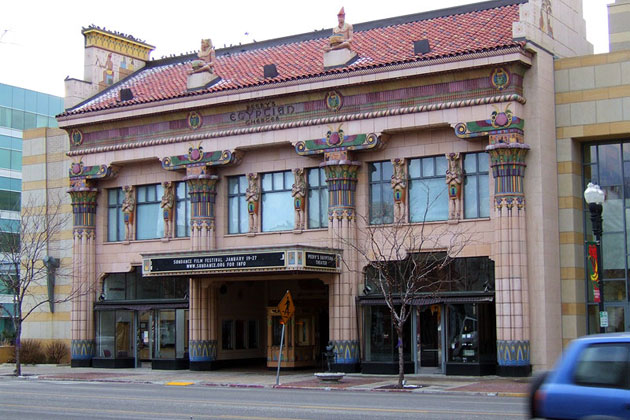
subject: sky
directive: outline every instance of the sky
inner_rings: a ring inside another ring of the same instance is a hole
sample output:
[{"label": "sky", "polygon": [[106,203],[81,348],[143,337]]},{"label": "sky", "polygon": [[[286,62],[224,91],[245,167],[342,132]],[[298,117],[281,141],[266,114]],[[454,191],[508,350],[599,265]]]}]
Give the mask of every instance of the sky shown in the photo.
[{"label": "sky", "polygon": [[[336,16],[342,5],[345,9],[347,21],[352,24],[478,2],[471,0],[441,0],[437,2],[425,0],[398,0],[386,2],[379,0],[320,0],[311,2],[291,0],[242,0],[234,1],[198,0],[175,1],[171,0],[111,0],[99,2],[92,0],[4,0],[0,17],[0,83],[12,85],[64,97],[64,78],[69,77],[83,79],[84,38],[80,30],[92,24],[136,37],[156,47],[150,56],[156,59],[198,50],[201,38],[211,38],[216,48],[304,33],[336,26]],[[587,23],[587,38],[594,44],[596,53],[608,52],[607,5],[615,0],[584,0],[584,13]]]}]

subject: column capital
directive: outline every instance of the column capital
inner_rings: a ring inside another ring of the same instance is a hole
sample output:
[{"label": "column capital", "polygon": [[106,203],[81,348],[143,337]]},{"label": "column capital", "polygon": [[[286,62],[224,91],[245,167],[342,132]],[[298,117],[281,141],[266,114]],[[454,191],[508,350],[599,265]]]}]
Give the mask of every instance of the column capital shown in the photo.
[{"label": "column capital", "polygon": [[295,149],[297,154],[303,156],[322,154],[326,154],[331,152],[348,151],[358,151],[363,150],[378,149],[384,146],[387,140],[386,136],[379,135],[375,133],[363,134],[347,135],[340,125],[336,130],[331,129],[326,133],[325,137],[313,140],[299,141],[295,144]]},{"label": "column capital", "polygon": [[167,156],[162,159],[162,167],[167,170],[178,170],[187,169],[194,167],[205,168],[215,166],[222,166],[238,164],[242,157],[242,152],[234,150],[220,150],[209,152],[204,152],[202,144],[197,145],[189,147],[187,154],[175,156]]},{"label": "column capital", "polygon": [[454,131],[456,136],[461,139],[469,139],[488,136],[492,137],[489,143],[493,144],[494,142],[509,143],[523,142],[524,120],[514,115],[510,108],[509,103],[502,111],[495,107],[495,111],[492,112],[489,119],[467,122],[463,122],[457,123],[454,127]]}]

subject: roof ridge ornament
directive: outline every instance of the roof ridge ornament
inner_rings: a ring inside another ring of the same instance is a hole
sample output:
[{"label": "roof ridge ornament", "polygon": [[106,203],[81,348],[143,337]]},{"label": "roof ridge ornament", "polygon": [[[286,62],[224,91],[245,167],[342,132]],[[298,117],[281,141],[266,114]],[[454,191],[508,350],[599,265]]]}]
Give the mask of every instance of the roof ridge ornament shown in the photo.
[{"label": "roof ridge ornament", "polygon": [[207,87],[219,81],[220,77],[214,73],[214,67],[216,56],[215,49],[210,38],[201,40],[201,48],[197,55],[199,59],[192,61],[192,70],[188,73],[187,86],[187,90],[192,90]]},{"label": "roof ridge ornament", "polygon": [[324,48],[324,69],[346,66],[356,59],[357,53],[352,51],[353,31],[353,26],[345,21],[345,12],[343,6],[338,14],[338,25],[332,29],[332,34],[328,40],[328,44]]}]

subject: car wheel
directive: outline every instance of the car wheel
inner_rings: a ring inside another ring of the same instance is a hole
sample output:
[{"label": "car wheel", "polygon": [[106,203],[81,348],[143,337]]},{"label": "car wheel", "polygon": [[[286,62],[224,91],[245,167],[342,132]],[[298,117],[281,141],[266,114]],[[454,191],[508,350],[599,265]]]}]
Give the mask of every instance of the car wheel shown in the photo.
[{"label": "car wheel", "polygon": [[537,390],[538,390],[545,380],[549,372],[541,372],[536,374],[533,379],[530,385],[529,394],[529,412],[530,418],[535,418],[539,417],[540,412],[538,414],[536,405],[535,396]]}]

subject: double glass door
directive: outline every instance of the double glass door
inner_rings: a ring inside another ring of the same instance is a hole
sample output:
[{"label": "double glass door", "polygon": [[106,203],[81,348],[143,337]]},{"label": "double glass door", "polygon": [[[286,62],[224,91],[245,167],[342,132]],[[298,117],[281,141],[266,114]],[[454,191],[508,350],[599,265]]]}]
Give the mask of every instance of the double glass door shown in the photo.
[{"label": "double glass door", "polygon": [[142,362],[146,362],[158,359],[183,359],[187,350],[188,335],[187,326],[188,322],[187,315],[188,311],[184,309],[151,309],[153,310],[136,311],[135,335],[136,339],[136,366],[140,367]]}]

